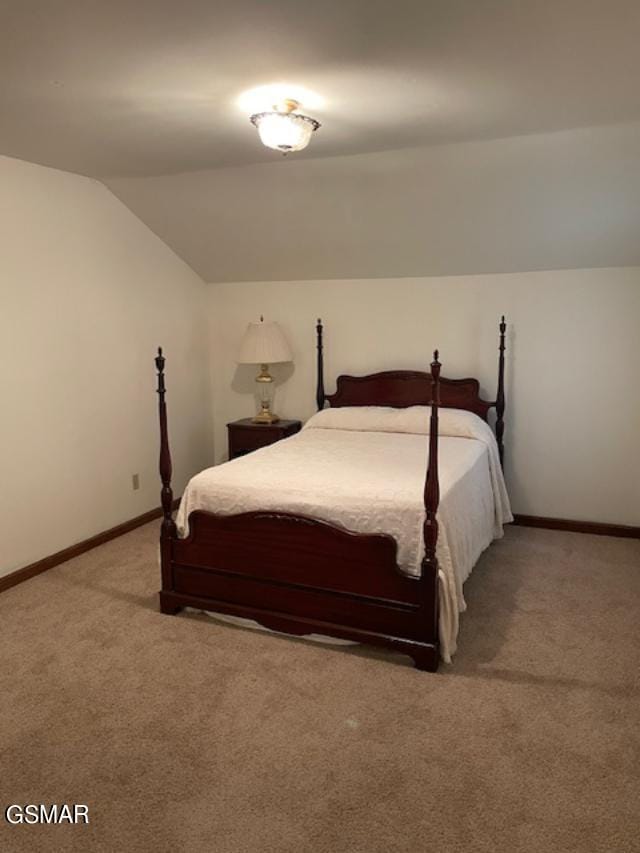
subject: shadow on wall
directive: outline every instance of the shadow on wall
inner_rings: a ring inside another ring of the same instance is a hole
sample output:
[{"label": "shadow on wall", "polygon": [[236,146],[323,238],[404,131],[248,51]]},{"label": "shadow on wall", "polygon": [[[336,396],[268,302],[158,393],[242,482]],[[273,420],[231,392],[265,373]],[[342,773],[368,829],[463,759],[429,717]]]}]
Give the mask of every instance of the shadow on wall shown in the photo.
[{"label": "shadow on wall", "polygon": [[[259,365],[237,365],[231,383],[231,387],[234,392],[245,398],[253,397],[253,413],[257,413],[260,408],[260,390],[255,380],[259,370]],[[286,385],[295,372],[295,366],[293,362],[288,362],[269,366],[269,371],[274,379],[273,390],[272,409],[282,416],[286,408]]]}]

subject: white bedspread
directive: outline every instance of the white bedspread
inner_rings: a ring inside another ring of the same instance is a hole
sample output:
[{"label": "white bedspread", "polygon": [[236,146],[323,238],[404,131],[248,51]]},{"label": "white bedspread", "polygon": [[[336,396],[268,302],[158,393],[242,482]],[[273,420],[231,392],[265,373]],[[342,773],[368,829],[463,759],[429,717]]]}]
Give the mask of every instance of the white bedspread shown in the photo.
[{"label": "white bedspread", "polygon": [[[179,535],[186,535],[188,515],[197,508],[221,514],[234,514],[254,510],[279,510],[312,516],[360,533],[384,532],[393,536],[398,544],[398,564],[406,573],[419,576],[424,549],[422,527],[424,518],[423,493],[428,451],[428,414],[424,406],[405,410],[361,409],[327,410],[311,418],[301,433],[251,454],[199,473],[189,483],[182,499],[177,519]],[[440,478],[439,535],[437,549],[440,574],[440,637],[442,658],[448,662],[455,651],[459,613],[466,609],[462,586],[484,548],[503,535],[502,525],[512,519],[493,432],[483,421],[468,412],[441,410],[439,433],[439,474]]]}]

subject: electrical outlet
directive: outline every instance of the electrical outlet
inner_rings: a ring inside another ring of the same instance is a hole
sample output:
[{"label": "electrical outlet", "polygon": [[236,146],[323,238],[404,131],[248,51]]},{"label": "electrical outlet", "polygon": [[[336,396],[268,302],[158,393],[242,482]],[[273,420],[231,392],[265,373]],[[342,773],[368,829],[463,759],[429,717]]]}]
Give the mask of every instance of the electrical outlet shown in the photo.
[{"label": "electrical outlet", "polygon": [[139,475],[140,474],[136,473],[132,475],[132,482],[133,490],[139,490],[140,486],[140,480]]}]

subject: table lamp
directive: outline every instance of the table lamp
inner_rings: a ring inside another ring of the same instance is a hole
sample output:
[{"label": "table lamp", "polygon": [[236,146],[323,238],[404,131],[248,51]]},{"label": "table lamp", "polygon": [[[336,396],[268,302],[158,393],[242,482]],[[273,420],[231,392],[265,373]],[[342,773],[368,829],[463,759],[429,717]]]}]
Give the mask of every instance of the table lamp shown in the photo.
[{"label": "table lamp", "polygon": [[258,384],[261,410],[252,420],[256,423],[270,424],[278,421],[280,417],[271,411],[271,403],[273,378],[269,373],[269,364],[282,363],[292,361],[292,354],[287,342],[277,322],[265,322],[261,315],[259,323],[249,323],[243,338],[237,360],[238,364],[258,364],[262,367],[255,380]]}]

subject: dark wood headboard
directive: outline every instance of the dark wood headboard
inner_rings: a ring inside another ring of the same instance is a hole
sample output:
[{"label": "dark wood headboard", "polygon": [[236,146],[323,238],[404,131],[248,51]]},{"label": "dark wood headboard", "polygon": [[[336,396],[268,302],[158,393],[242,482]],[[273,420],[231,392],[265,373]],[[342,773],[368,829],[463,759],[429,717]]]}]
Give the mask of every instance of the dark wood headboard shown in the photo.
[{"label": "dark wood headboard", "polygon": [[[432,395],[430,373],[415,371],[387,371],[360,377],[342,375],[338,377],[336,393],[325,398],[331,407],[354,406],[385,406],[401,408],[417,405],[430,406]],[[440,406],[470,410],[486,421],[488,411],[495,404],[482,400],[479,394],[479,382],[472,378],[453,380],[440,377]]]},{"label": "dark wood headboard", "polygon": [[[339,375],[335,394],[327,395],[324,390],[323,327],[320,318],[316,326],[318,362],[317,405],[320,410],[328,403],[330,407],[359,406],[384,406],[402,408],[417,405],[430,405],[432,400],[432,377],[430,373],[421,371],[393,370],[362,376]],[[476,378],[450,379],[440,376],[440,406],[471,411],[487,422],[490,408],[496,407],[496,434],[501,460],[503,455],[504,411],[505,407],[504,380],[504,358],[506,323],[503,315],[499,327],[499,353],[497,397],[495,401],[485,401],[480,396],[480,385]]]}]

